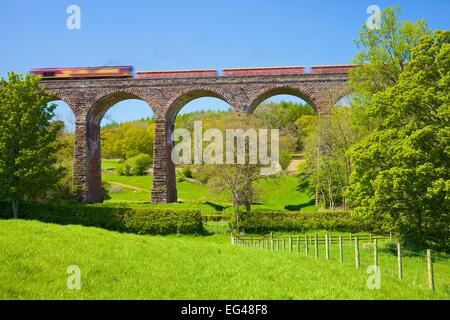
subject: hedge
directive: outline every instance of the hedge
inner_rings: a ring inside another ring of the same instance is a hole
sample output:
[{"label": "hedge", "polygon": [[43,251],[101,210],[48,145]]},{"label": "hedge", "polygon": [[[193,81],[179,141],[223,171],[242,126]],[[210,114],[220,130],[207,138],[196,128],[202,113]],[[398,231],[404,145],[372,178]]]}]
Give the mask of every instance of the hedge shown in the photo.
[{"label": "hedge", "polygon": [[[370,228],[353,217],[350,212],[344,211],[339,211],[333,212],[329,211],[309,212],[310,213],[302,212],[252,211],[252,212],[239,214],[239,227],[247,232],[288,231],[302,232],[308,230],[316,230],[320,229],[332,231],[353,232],[370,231]],[[233,226],[237,221],[233,216]]]},{"label": "hedge", "polygon": [[[44,222],[66,225],[70,224],[97,227],[115,231],[142,234],[172,234],[176,233],[187,234],[199,234],[203,232],[203,222],[200,211],[192,210],[143,209],[86,206],[78,205],[57,206],[53,205],[31,204],[22,204],[19,213],[19,218],[26,220],[36,220]],[[9,219],[12,215],[9,203],[4,202],[0,202],[0,218]]]}]

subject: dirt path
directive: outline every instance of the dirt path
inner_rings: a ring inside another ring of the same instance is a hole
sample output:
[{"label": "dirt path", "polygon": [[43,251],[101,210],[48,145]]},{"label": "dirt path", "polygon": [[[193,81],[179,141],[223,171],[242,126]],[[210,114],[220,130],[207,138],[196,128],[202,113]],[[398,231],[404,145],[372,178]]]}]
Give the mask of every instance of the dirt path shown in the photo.
[{"label": "dirt path", "polygon": [[304,160],[295,159],[290,162],[286,170],[288,174],[295,174],[297,171],[298,166],[300,163],[304,161]]},{"label": "dirt path", "polygon": [[134,186],[125,184],[118,182],[113,181],[109,181],[110,184],[120,186],[131,189],[134,191],[135,190],[148,193],[151,193],[151,191],[146,189],[144,189]]}]

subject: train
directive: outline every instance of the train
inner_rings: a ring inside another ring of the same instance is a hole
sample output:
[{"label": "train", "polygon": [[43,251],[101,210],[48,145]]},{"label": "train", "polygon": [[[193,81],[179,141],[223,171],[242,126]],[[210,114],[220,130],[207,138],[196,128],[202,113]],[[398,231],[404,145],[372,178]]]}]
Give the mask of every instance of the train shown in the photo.
[{"label": "train", "polygon": [[324,74],[335,73],[347,73],[356,66],[354,65],[333,65],[329,66],[312,66],[308,72],[305,67],[300,66],[278,67],[246,68],[231,68],[220,71],[212,69],[204,70],[181,70],[159,71],[145,71],[134,74],[132,66],[89,67],[67,68],[44,68],[32,69],[30,73],[39,76],[44,79],[82,79],[97,78],[101,79],[114,78],[160,79],[175,78],[189,78],[212,77],[229,77],[270,75],[274,76],[279,75],[297,75],[309,73],[315,74],[326,73]]},{"label": "train", "polygon": [[133,67],[129,66],[110,66],[108,67],[87,67],[65,68],[41,68],[31,69],[30,73],[38,76],[44,79],[75,79],[98,78],[133,78]]}]

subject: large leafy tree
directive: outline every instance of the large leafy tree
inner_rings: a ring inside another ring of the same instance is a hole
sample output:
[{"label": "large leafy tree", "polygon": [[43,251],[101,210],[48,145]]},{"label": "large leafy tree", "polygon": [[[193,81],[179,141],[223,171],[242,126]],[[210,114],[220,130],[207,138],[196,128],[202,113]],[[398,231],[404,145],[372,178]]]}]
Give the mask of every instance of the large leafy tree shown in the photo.
[{"label": "large leafy tree", "polygon": [[363,26],[356,41],[356,46],[358,51],[353,61],[358,67],[352,70],[350,74],[349,82],[352,87],[353,91],[351,102],[351,106],[353,110],[352,117],[353,128],[361,138],[370,133],[380,120],[372,117],[369,122],[366,112],[366,107],[370,102],[374,94],[383,91],[396,84],[399,78],[400,74],[404,71],[406,66],[411,59],[412,49],[418,45],[421,38],[431,33],[427,27],[425,21],[420,19],[416,21],[400,21],[399,16],[400,9],[397,7],[393,8],[389,7],[384,10],[381,14],[381,23],[380,28],[376,28],[370,29],[365,23]]},{"label": "large leafy tree", "polygon": [[14,217],[18,216],[19,203],[23,200],[40,198],[55,185],[64,173],[64,169],[55,165],[57,152],[59,145],[56,141],[58,133],[61,129],[61,124],[57,122],[50,122],[54,115],[55,104],[49,104],[53,99],[39,84],[39,79],[30,75],[23,76],[10,72],[7,80],[0,79],[0,196],[11,201]]},{"label": "large leafy tree", "polygon": [[367,109],[367,115],[372,118],[382,119],[371,134],[351,149],[350,156],[354,169],[351,175],[349,191],[356,212],[383,230],[396,232],[406,240],[411,240],[419,244],[436,245],[448,248],[450,233],[450,56],[450,31],[437,31],[432,35],[424,36],[417,47],[413,49],[411,60],[400,75],[396,84],[375,95]]}]

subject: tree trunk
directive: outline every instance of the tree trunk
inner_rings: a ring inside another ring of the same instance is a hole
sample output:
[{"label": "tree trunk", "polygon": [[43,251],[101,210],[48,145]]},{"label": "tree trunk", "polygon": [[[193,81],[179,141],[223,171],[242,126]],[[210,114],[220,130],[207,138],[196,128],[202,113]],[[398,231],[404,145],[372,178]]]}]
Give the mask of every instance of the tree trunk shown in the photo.
[{"label": "tree trunk", "polygon": [[251,205],[249,201],[246,201],[245,203],[246,213],[250,213],[251,209]]},{"label": "tree trunk", "polygon": [[239,207],[237,203],[235,205],[236,224],[236,231],[238,235],[240,234],[239,221]]},{"label": "tree trunk", "polygon": [[18,200],[15,199],[11,201],[12,205],[13,217],[14,220],[18,219],[18,213],[19,205]]}]

